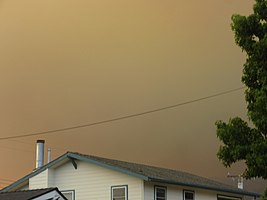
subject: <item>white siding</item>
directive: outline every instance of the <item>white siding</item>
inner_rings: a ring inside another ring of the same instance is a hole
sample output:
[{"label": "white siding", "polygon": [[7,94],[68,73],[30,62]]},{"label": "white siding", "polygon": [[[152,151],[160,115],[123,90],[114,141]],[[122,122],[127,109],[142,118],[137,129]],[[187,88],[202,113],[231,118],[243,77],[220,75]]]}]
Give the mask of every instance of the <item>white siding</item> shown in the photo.
[{"label": "white siding", "polygon": [[191,187],[187,187],[177,186],[165,184],[155,183],[145,182],[145,186],[144,190],[145,200],[154,200],[154,186],[163,186],[167,188],[167,200],[183,200],[183,191],[186,190],[194,191],[195,195],[195,200],[217,200],[217,194],[222,194],[230,196],[238,196],[236,195],[213,191],[198,189]]},{"label": "white siding", "polygon": [[48,170],[48,187],[51,187],[49,186],[54,185],[54,177],[53,179],[54,173],[54,169],[50,168]]},{"label": "white siding", "polygon": [[47,188],[48,186],[48,169],[46,169],[46,170],[29,179],[29,189],[34,189]]},{"label": "white siding", "polygon": [[204,190],[201,191],[197,190],[195,194],[197,197],[197,199],[204,200],[212,200],[217,199],[217,195],[218,193],[206,191]]},{"label": "white siding", "polygon": [[154,200],[154,186],[163,186],[167,188],[167,199],[170,200],[182,200],[183,190],[177,187],[170,185],[163,184],[157,183],[153,183],[145,182],[145,186],[144,191],[145,191],[144,196],[145,194],[145,200]]},{"label": "white siding", "polygon": [[[77,171],[73,166],[71,162],[69,162],[53,170],[53,175],[48,176],[50,180],[49,179],[47,187],[58,187],[60,191],[69,190],[75,190],[75,200],[85,200],[89,199],[100,200],[111,200],[111,186],[124,185],[128,185],[128,194],[129,200],[144,200],[144,186],[142,180],[134,177],[101,167],[95,165],[80,161],[76,161],[78,166]],[[31,184],[35,183],[34,188],[46,185],[42,182],[46,179],[45,178],[35,177]],[[41,181],[43,184],[37,183],[37,179]],[[45,176],[43,173],[42,177],[47,177],[47,171]]]}]

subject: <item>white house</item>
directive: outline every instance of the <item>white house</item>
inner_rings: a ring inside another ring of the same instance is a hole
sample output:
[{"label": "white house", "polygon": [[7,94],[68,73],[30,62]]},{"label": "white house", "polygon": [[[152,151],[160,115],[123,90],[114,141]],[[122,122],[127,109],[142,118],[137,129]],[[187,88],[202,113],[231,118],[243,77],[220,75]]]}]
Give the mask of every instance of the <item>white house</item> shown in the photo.
[{"label": "white house", "polygon": [[43,166],[3,189],[1,192],[25,190],[26,189],[35,189],[56,187],[70,200],[86,200],[90,199],[97,200],[237,200],[242,199],[246,196],[252,199],[259,197],[259,194],[239,189],[208,179],[187,173],[168,169],[127,162],[76,153],[68,152],[62,156]]}]

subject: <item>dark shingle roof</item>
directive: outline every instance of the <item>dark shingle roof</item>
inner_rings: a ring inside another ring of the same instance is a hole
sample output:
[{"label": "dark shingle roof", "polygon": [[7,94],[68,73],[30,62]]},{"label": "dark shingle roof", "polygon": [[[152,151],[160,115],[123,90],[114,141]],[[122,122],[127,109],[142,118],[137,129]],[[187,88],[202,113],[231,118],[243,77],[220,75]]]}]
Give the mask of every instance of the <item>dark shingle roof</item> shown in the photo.
[{"label": "dark shingle roof", "polygon": [[45,188],[45,189],[27,190],[18,191],[12,192],[1,192],[0,195],[0,200],[29,200],[33,198],[37,197],[57,189],[58,188]]},{"label": "dark shingle roof", "polygon": [[188,186],[211,190],[219,191],[251,196],[257,196],[260,194],[253,193],[243,190],[212,180],[202,177],[185,172],[169,169],[146,165],[110,159],[94,156],[77,153],[71,153],[73,154],[93,160],[97,162],[105,165],[112,166],[111,168],[124,171],[124,172],[139,176],[140,177],[146,177],[147,181],[158,182],[179,185],[184,186]]},{"label": "dark shingle roof", "polygon": [[2,191],[8,191],[16,189],[20,185],[26,184],[30,178],[40,173],[48,168],[58,166],[65,162],[69,159],[71,159],[73,164],[76,165],[76,160],[84,161],[90,163],[113,170],[123,173],[151,182],[164,183],[176,185],[193,187],[221,192],[226,192],[234,194],[244,195],[249,196],[257,197],[261,196],[257,193],[249,192],[245,190],[238,189],[234,187],[205,178],[188,173],[175,170],[157,167],[134,163],[105,158],[77,153],[75,152],[68,152],[63,155],[33,172],[10,185],[3,189]]}]

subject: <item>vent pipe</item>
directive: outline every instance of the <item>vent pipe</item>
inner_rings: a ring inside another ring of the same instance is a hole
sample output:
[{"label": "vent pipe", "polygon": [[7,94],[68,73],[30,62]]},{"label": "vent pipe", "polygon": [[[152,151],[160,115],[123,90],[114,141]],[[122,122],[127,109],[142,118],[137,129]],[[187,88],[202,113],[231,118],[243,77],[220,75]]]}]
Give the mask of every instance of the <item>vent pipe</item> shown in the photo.
[{"label": "vent pipe", "polygon": [[240,176],[238,178],[238,187],[239,189],[243,189],[243,178],[244,177]]},{"label": "vent pipe", "polygon": [[41,167],[44,165],[44,146],[45,140],[37,140],[36,147],[36,169],[40,168]]},{"label": "vent pipe", "polygon": [[48,148],[48,154],[47,159],[47,163],[50,163],[51,159],[51,150],[52,149]]}]

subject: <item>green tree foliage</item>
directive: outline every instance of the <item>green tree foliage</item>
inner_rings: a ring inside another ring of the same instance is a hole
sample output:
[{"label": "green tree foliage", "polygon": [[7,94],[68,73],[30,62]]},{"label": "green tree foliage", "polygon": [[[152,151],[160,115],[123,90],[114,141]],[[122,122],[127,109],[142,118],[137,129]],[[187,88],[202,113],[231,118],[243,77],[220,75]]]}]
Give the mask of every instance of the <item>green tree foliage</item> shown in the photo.
[{"label": "green tree foliage", "polygon": [[253,12],[250,16],[232,15],[232,30],[234,31],[236,44],[245,52],[247,56],[243,71],[242,82],[246,85],[245,98],[247,105],[247,114],[249,119],[253,124],[251,128],[247,122],[238,117],[230,119],[228,123],[220,121],[216,122],[218,138],[223,142],[218,152],[218,157],[223,163],[227,167],[238,161],[244,160],[247,166],[243,175],[247,178],[258,177],[265,179],[267,179],[267,0],[256,0],[253,8]]},{"label": "green tree foliage", "polygon": [[267,200],[267,187],[264,193],[261,198],[261,200]]}]

